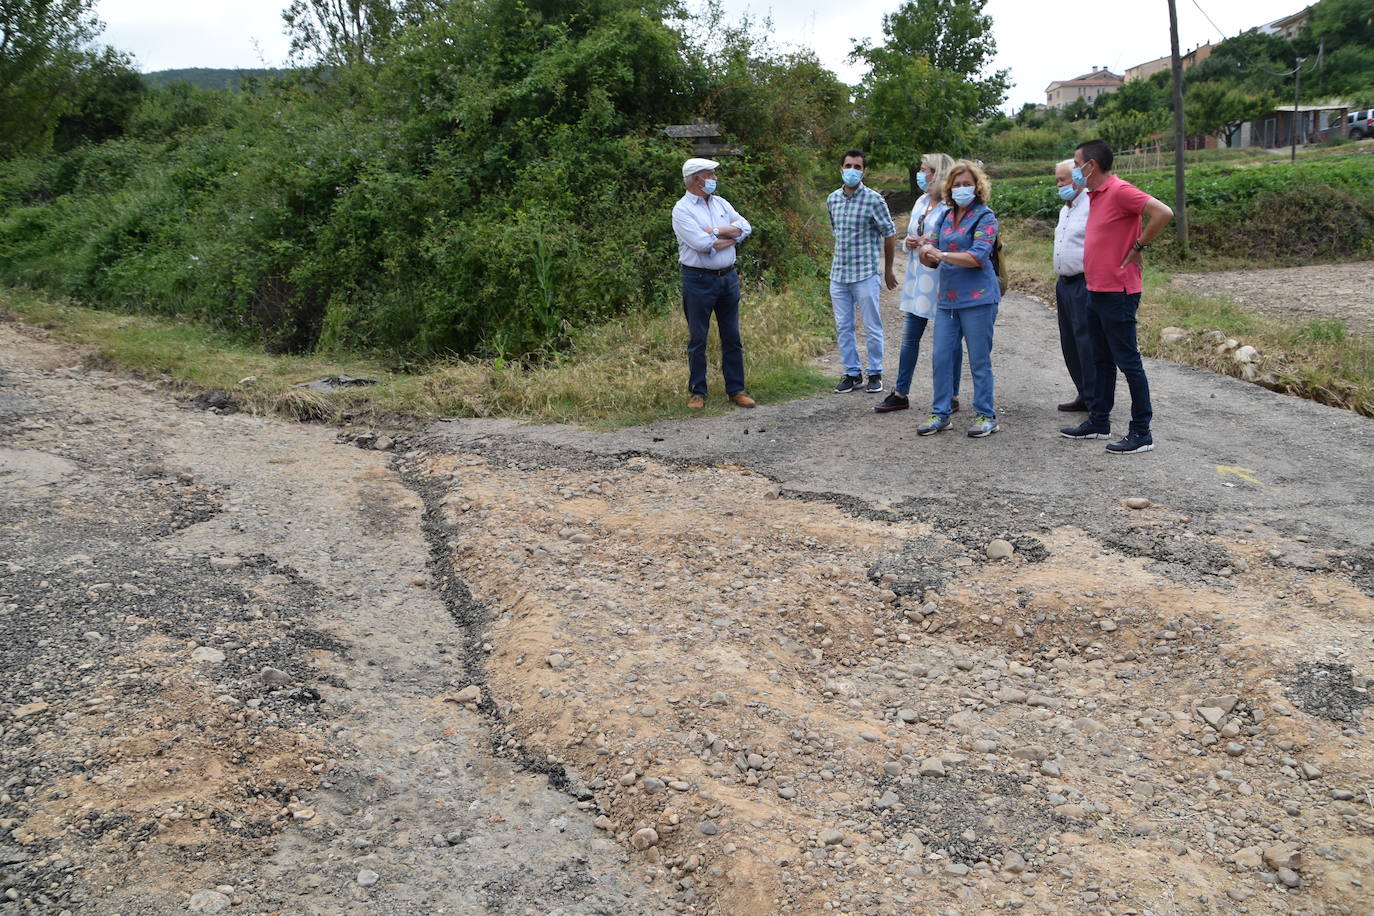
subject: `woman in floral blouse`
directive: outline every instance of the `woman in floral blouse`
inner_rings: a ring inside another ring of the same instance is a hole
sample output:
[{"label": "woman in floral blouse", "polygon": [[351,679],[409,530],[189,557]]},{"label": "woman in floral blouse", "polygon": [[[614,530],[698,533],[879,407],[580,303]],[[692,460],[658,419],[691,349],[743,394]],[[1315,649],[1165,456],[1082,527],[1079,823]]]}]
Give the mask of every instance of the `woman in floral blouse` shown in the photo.
[{"label": "woman in floral blouse", "polygon": [[952,369],[965,343],[974,390],[974,421],[966,433],[971,437],[983,437],[999,430],[996,417],[991,354],[995,321],[1001,294],[992,255],[998,231],[997,217],[987,205],[990,195],[989,179],[978,164],[960,159],[945,174],[941,193],[950,210],[936,224],[934,241],[919,248],[922,264],[938,268],[940,282],[932,347],[933,399],[930,418],[918,428],[919,435],[931,435],[949,427],[952,408]]}]

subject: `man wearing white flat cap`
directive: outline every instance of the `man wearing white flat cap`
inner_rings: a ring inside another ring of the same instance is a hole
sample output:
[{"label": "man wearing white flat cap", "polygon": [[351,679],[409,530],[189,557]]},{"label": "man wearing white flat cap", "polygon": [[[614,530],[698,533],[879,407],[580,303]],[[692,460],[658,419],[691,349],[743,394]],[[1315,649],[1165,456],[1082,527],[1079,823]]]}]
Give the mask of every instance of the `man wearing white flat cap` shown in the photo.
[{"label": "man wearing white flat cap", "polygon": [[722,370],[727,398],[739,407],[753,408],[756,402],[745,392],[743,348],[739,330],[739,282],[735,264],[737,246],[753,232],[750,225],[727,201],[716,194],[718,162],[700,157],[686,160],[681,169],[686,192],[673,208],[672,223],[679,245],[684,313],[688,328],[689,397],[688,406],[693,411],[704,409],[707,393],[707,340],[711,317],[714,313],[722,351]]}]

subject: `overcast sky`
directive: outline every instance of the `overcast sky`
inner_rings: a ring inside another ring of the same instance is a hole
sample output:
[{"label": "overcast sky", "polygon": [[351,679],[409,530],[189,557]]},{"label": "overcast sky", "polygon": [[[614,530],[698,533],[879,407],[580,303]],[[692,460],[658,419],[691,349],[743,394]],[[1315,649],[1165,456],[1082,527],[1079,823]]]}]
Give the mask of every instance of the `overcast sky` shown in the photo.
[{"label": "overcast sky", "polygon": [[[1007,104],[1012,110],[1029,101],[1045,102],[1044,89],[1052,80],[1070,78],[1100,66],[1121,74],[1125,68],[1169,53],[1168,14],[1166,0],[1142,0],[1134,3],[1028,0],[989,0],[986,10],[992,17],[999,52],[995,67],[1010,69],[1013,85]],[[218,68],[280,66],[285,62],[288,44],[282,29],[281,12],[288,0],[98,0],[97,13],[107,25],[105,41],[134,55],[142,71],[196,67]],[[779,45],[814,48],[821,60],[848,82],[856,82],[863,73],[845,61],[855,38],[880,38],[882,16],[900,6],[896,0],[853,0],[825,5],[769,0],[723,0],[729,15],[772,16],[774,39]],[[1227,36],[1295,12],[1305,5],[1297,0],[1179,0],[1180,41],[1184,50],[1219,37],[1199,10],[1198,3]],[[1089,9],[1108,10],[1108,20],[1102,28],[1072,30]]]}]

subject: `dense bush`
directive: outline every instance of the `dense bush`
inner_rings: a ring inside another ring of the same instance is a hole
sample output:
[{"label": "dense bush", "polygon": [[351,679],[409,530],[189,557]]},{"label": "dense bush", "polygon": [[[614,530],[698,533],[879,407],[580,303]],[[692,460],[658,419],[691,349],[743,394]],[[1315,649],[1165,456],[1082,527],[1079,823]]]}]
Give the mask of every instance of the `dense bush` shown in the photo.
[{"label": "dense bush", "polygon": [[42,286],[101,306],[194,317],[262,339],[277,349],[364,348],[410,357],[452,352],[521,355],[564,344],[574,329],[638,309],[667,308],[676,293],[676,249],[668,214],[682,191],[679,167],[689,147],[661,136],[662,125],[702,117],[718,122],[747,152],[721,168],[721,191],[753,222],[757,234],[740,252],[750,274],[777,281],[811,270],[819,231],[800,216],[817,165],[813,151],[834,146],[849,103],[843,87],[812,58],[759,52],[745,31],[727,30],[709,46],[696,45],[651,6],[626,0],[430,4],[428,14],[399,29],[365,61],[236,93],[176,88],[152,91],[130,116],[128,137],[38,161],[17,159],[0,167],[0,281]]},{"label": "dense bush", "polygon": [[[1211,166],[1187,171],[1187,202],[1192,250],[1213,256],[1269,263],[1275,265],[1374,256],[1374,164],[1366,153],[1289,163],[1285,161],[1245,167]],[[992,206],[1001,216],[1053,221],[1061,205],[1052,180],[1042,177],[1005,179],[993,182]],[[1148,193],[1172,205],[1174,194],[1172,171],[1122,176]],[[1159,255],[1173,257],[1172,228],[1166,231]]]}]

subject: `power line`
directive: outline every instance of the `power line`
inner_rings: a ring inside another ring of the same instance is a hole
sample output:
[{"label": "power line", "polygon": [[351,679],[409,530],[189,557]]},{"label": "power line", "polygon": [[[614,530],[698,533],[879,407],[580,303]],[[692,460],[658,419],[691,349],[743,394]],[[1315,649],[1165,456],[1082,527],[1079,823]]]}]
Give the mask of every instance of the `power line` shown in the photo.
[{"label": "power line", "polygon": [[[1294,69],[1284,72],[1279,72],[1270,70],[1257,64],[1237,46],[1234,50],[1240,55],[1251,68],[1266,75],[1276,78],[1285,78],[1296,75],[1308,59],[1304,58],[1299,59]],[[1220,36],[1223,43],[1229,39],[1226,35],[1200,4],[1197,0],[1190,0],[1193,4]],[[1320,51],[1311,68],[1315,70],[1320,67],[1323,56]]]}]

